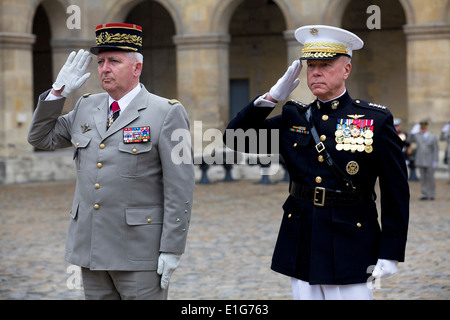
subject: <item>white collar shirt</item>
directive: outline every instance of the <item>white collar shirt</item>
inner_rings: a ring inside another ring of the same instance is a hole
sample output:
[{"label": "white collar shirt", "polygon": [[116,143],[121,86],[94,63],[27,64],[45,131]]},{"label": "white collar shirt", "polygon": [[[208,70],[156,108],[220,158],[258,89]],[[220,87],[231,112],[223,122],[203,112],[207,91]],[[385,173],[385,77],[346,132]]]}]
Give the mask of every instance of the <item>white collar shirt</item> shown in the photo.
[{"label": "white collar shirt", "polygon": [[[139,83],[136,87],[126,94],[120,99],[117,101],[119,105],[121,113],[123,112],[133,99],[137,96],[141,89],[141,85]],[[110,95],[109,97],[109,106],[115,101]],[[108,115],[109,116],[111,112],[111,109],[109,108]]]}]

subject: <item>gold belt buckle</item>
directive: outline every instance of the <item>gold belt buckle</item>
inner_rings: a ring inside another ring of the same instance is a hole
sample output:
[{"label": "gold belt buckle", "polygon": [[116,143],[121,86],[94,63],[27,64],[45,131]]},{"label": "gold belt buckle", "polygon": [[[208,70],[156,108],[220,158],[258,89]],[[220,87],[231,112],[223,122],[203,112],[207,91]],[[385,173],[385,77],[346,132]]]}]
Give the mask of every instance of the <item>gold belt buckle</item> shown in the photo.
[{"label": "gold belt buckle", "polygon": [[[314,197],[313,202],[315,206],[324,206],[325,200],[325,192],[326,194],[325,188],[321,187],[316,187],[314,191]],[[317,195],[320,195],[321,193],[321,199],[318,199]]]}]

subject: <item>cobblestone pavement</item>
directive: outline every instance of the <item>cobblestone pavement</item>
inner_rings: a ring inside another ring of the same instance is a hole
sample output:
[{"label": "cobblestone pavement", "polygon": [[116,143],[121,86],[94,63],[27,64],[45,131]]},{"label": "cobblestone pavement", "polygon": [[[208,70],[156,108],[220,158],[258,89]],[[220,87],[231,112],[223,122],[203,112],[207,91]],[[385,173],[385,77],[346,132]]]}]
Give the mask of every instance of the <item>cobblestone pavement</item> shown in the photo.
[{"label": "cobblestone pavement", "polygon": [[[270,270],[270,260],[281,218],[281,206],[287,194],[288,183],[282,182],[271,185],[261,185],[248,180],[230,183],[218,182],[209,185],[196,185],[195,200],[187,246],[179,267],[172,278],[168,299],[291,299],[290,279]],[[0,186],[0,299],[84,299],[82,289],[68,289],[77,284],[77,269],[73,269],[64,259],[65,236],[74,188],[74,181],[49,183]],[[450,217],[450,186],[443,178],[437,182],[437,195],[435,201],[418,201],[420,186],[418,182],[411,182],[411,212],[409,238],[405,263],[400,264],[398,274],[375,284],[374,299],[450,299],[450,244],[449,239]]]}]

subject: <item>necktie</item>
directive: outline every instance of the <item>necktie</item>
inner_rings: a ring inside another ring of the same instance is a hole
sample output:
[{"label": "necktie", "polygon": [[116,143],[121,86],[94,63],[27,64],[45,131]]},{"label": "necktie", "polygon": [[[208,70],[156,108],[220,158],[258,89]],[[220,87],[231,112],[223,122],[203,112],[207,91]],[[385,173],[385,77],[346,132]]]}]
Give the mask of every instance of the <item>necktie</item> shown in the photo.
[{"label": "necktie", "polygon": [[111,105],[111,113],[109,117],[108,116],[107,127],[108,129],[117,118],[118,118],[120,113],[120,109],[119,105],[117,101],[114,101]]}]

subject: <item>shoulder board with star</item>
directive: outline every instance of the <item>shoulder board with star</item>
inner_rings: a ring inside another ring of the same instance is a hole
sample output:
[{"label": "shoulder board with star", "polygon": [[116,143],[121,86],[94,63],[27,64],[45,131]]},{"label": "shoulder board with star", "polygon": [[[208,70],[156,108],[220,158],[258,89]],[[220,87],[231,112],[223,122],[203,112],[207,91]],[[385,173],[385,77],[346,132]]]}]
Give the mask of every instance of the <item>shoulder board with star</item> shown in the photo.
[{"label": "shoulder board with star", "polygon": [[286,104],[294,105],[295,106],[302,110],[306,111],[308,109],[309,105],[303,103],[296,100],[293,100],[293,99],[289,101]]},{"label": "shoulder board with star", "polygon": [[388,111],[388,108],[386,106],[374,103],[361,100],[357,99],[355,99],[354,102],[355,105],[369,109],[383,112]]}]

